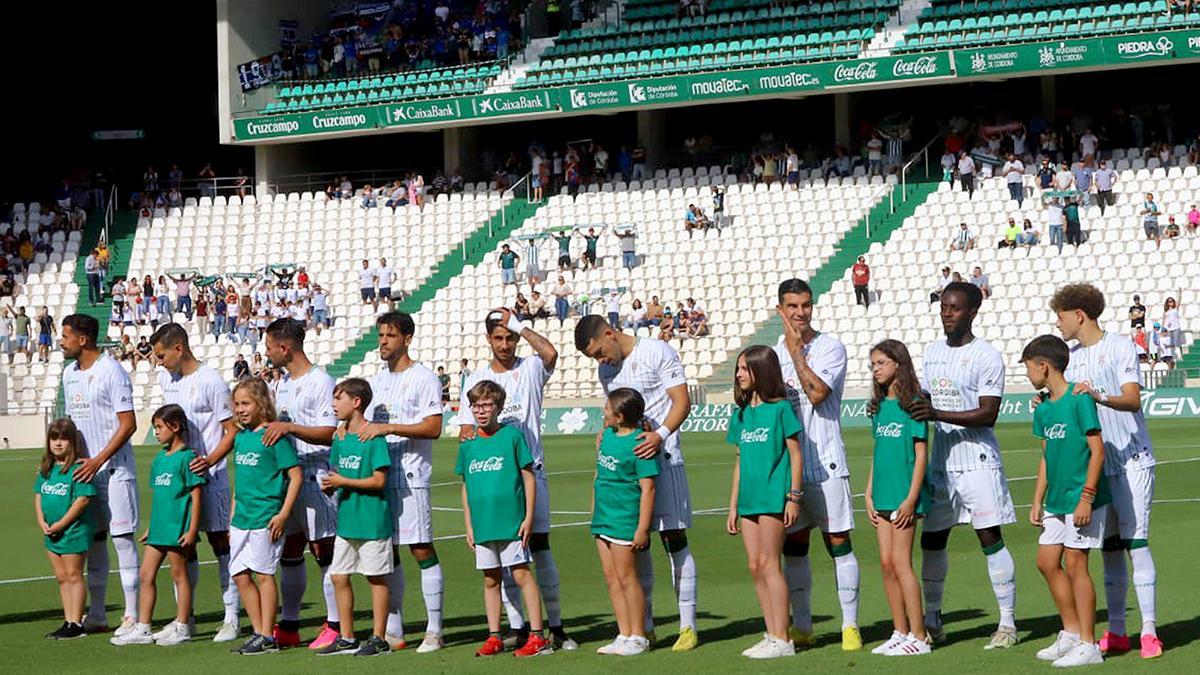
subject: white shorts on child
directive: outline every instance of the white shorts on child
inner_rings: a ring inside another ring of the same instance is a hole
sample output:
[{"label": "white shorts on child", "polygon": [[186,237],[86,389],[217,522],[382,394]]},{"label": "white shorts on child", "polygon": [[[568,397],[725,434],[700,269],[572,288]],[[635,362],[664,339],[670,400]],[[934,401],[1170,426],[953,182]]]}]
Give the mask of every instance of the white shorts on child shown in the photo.
[{"label": "white shorts on child", "polygon": [[272,541],[270,530],[266,528],[247,530],[230,527],[230,553],[229,574],[234,575],[247,571],[269,575],[273,575],[277,570],[283,550],[284,536]]},{"label": "white shorts on child", "polygon": [[1079,528],[1074,525],[1072,514],[1044,514],[1042,532],[1038,540],[1039,545],[1060,545],[1066,548],[1082,550],[1101,548],[1104,539],[1108,505],[1093,508],[1091,520],[1086,526]]},{"label": "white shorts on child", "polygon": [[488,570],[502,567],[507,568],[531,562],[532,557],[528,548],[519,539],[510,541],[497,541],[482,543],[477,543],[474,547],[476,558],[476,569],[481,570]]},{"label": "white shorts on child", "polygon": [[339,575],[361,574],[367,576],[383,576],[391,573],[394,569],[393,562],[392,546],[390,538],[373,540],[357,539],[347,539],[337,535],[334,544],[334,551],[329,573]]},{"label": "white shorts on child", "polygon": [[595,538],[606,542],[610,544],[628,547],[632,547],[633,544],[632,540],[625,540],[612,537],[608,535],[601,534],[595,536]]}]

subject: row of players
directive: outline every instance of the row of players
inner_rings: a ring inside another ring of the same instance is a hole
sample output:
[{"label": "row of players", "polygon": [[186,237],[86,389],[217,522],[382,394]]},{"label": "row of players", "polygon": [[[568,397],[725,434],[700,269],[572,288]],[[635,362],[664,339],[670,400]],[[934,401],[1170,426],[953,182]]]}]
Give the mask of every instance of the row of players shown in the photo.
[{"label": "row of players", "polygon": [[[906,410],[916,420],[935,422],[929,458],[930,499],[922,536],[925,625],[932,642],[944,639],[940,610],[947,565],[946,542],[953,525],[971,523],[980,539],[1000,609],[1000,623],[987,648],[1006,648],[1016,643],[1014,566],[999,527],[1016,520],[993,429],[1003,391],[1004,365],[1000,353],[970,331],[981,297],[970,284],[951,284],[941,298],[944,338],[926,348],[922,388],[928,394]],[[839,422],[846,358],[842,343],[812,326],[812,292],[802,280],[789,280],[780,285],[778,300],[786,332],[774,350],[794,414],[801,423],[802,483],[796,516],[782,545],[792,620],[789,639],[798,648],[812,643],[808,547],[810,530],[819,526],[834,561],[843,621],[843,648],[862,648],[857,625],[858,566],[849,537],[854,524],[849,479]],[[1077,341],[1066,376],[1099,404],[1105,447],[1105,474],[1113,490],[1112,535],[1103,543],[1110,626],[1099,647],[1114,653],[1130,648],[1125,629],[1126,552],[1131,557],[1142,618],[1142,656],[1157,656],[1163,647],[1155,634],[1153,563],[1146,542],[1153,489],[1153,453],[1141,414],[1135,350],[1127,339],[1101,332],[1096,321],[1103,309],[1103,295],[1088,286],[1061,289],[1054,302],[1063,336]],[[599,363],[599,379],[606,392],[625,387],[640,393],[651,430],[638,435],[637,455],[657,458],[659,469],[651,527],[664,541],[679,602],[681,628],[676,650],[695,648],[695,565],[686,541],[691,512],[678,430],[690,408],[679,356],[665,343],[622,334],[597,318],[577,325],[576,348]],[[339,615],[329,575],[337,513],[317,480],[328,468],[328,448],[336,430],[331,380],[303,354],[303,329],[283,319],[267,329],[267,356],[287,372],[274,393],[280,420],[267,425],[263,441],[271,444],[286,436],[296,449],[305,478],[282,551],[283,618],[274,632],[274,644],[298,644],[298,612],[305,585],[302,556],[307,543],[322,569],[328,621],[314,644],[324,648],[337,640]],[[428,616],[427,633],[418,652],[440,649],[442,578],[434,548],[428,494],[432,440],[441,432],[440,388],[434,375],[408,356],[414,325],[408,316],[391,312],[380,318],[380,355],[387,366],[373,378],[366,435],[387,437],[391,462],[388,493],[396,520],[393,544],[409,545],[420,566]],[[63,350],[75,362],[63,373],[69,414],[83,433],[89,456],[75,474],[96,484],[119,558],[127,608],[120,635],[134,628],[138,563],[132,536],[138,519],[130,438],[134,426],[127,374],[95,350],[94,325],[78,315],[64,321]],[[486,321],[494,363],[472,375],[464,391],[483,379],[497,382],[508,399],[499,421],[519,428],[532,454],[536,507],[529,544],[555,647],[576,647],[562,629],[557,572],[549,546],[549,504],[540,439],[541,394],[558,358],[554,346],[503,311]],[[236,430],[224,381],[192,357],[181,329],[163,327],[153,345],[165,369],[159,378],[165,401],[182,406],[189,422],[189,443],[201,456],[197,468],[209,470],[200,522],[218,556],[227,614],[217,640],[237,637],[237,597],[229,589],[228,482],[222,469]],[[93,603],[84,620],[88,628],[104,628],[103,580],[109,564],[103,535],[93,544],[87,564]],[[390,575],[392,597],[386,637],[396,646],[403,641],[399,610],[404,576]],[[513,629],[524,627],[516,585],[505,583],[504,601]],[[648,591],[654,577],[648,554],[634,555],[639,583]],[[474,436],[469,402],[464,400],[460,416],[463,440]],[[522,337],[534,348],[535,358],[516,357],[516,347]],[[899,634],[918,629],[896,620]],[[645,631],[654,631],[649,604]],[[1079,628],[1067,625],[1067,638]]]}]

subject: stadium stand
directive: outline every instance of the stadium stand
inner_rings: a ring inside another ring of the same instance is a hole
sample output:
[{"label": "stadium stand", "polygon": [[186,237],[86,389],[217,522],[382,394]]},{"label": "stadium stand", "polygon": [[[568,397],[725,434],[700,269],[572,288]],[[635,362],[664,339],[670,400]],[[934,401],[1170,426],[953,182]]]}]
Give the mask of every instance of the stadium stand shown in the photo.
[{"label": "stadium stand", "polygon": [[[622,288],[622,319],[636,297],[646,303],[653,294],[673,307],[691,296],[706,309],[712,332],[706,337],[677,340],[689,381],[696,382],[712,373],[712,364],[721,360],[773,312],[772,296],[780,275],[810,275],[834,255],[837,243],[887,191],[882,179],[848,178],[827,183],[814,177],[795,191],[777,183],[771,186],[737,183],[714,168],[661,171],[644,183],[610,183],[574,197],[564,194],[553,197],[520,230],[527,233],[568,226],[608,226],[599,243],[599,268],[566,275],[575,292],[584,291],[595,301],[601,289]],[[512,305],[517,289],[500,285],[496,250],[441,289],[416,317],[418,328],[412,349],[428,366],[445,365],[453,372],[462,357],[475,369],[490,357],[482,335],[482,318],[489,308]],[[595,364],[573,349],[573,317],[562,326],[552,317],[535,325],[560,349],[559,370],[546,389],[547,398],[574,399],[596,395]],[[689,237],[682,226],[683,212],[689,202],[709,208],[709,185],[726,184],[727,229]],[[639,265],[628,271],[622,267],[618,240],[612,233],[628,223],[637,223]],[[556,278],[557,246],[544,244],[539,265],[551,279]],[[378,366],[378,356],[372,352],[350,374],[371,374]],[[571,250],[575,259],[583,250],[578,239]],[[513,248],[524,254],[514,235]],[[603,313],[603,304],[591,313]],[[537,286],[544,293],[549,284]]]},{"label": "stadium stand", "polygon": [[1077,0],[999,0],[976,2],[972,0],[935,0],[920,15],[892,51],[898,53],[1001,44],[1079,38],[1154,30],[1187,28],[1200,25],[1200,11],[1168,13],[1166,0],[1103,4],[1084,2]]},{"label": "stadium stand", "polygon": [[502,72],[502,62],[488,62],[473,65],[425,69],[393,74],[348,78],[315,83],[309,82],[280,86],[277,92],[277,100],[269,103],[260,111],[267,114],[310,110],[319,110],[359,105],[394,102],[419,99],[423,100],[482,93],[490,81]]},{"label": "stadium stand", "polygon": [[[1034,188],[1021,209],[1012,201],[1002,178],[986,179],[972,197],[943,182],[889,240],[872,244],[868,258],[872,271],[871,289],[876,298],[868,312],[856,305],[849,269],[815,305],[820,326],[840,336],[848,348],[850,385],[866,386],[869,376],[867,363],[872,341],[886,334],[906,343],[919,365],[925,345],[941,337],[936,305],[929,302],[941,267],[947,266],[967,279],[975,265],[983,268],[992,291],[976,321],[976,334],[991,342],[1007,357],[1009,384],[1026,384],[1016,360],[1035,326],[1046,333],[1056,320],[1046,303],[1056,287],[1065,283],[1086,281],[1102,285],[1109,303],[1100,325],[1108,331],[1130,335],[1130,324],[1125,315],[1134,295],[1140,295],[1148,309],[1147,326],[1162,319],[1162,302],[1169,296],[1178,296],[1180,285],[1200,274],[1200,238],[1186,236],[1162,241],[1161,251],[1143,236],[1139,212],[1144,193],[1153,191],[1164,214],[1182,219],[1200,186],[1200,175],[1194,165],[1147,168],[1140,149],[1114,151],[1114,157],[1132,155],[1138,158],[1116,160],[1120,172],[1116,205],[1102,213],[1096,205],[1083,210],[1081,222],[1088,239],[1076,250],[1067,245],[1060,254],[1047,242],[1045,213]],[[1008,217],[1029,218],[1041,234],[1041,242],[1030,249],[997,249]],[[963,220],[978,234],[979,247],[966,253],[946,250],[951,232]],[[1160,362],[1153,368],[1164,372],[1168,365]],[[1162,372],[1145,380],[1152,386]]]},{"label": "stadium stand", "polygon": [[704,16],[674,18],[680,3],[661,0],[644,0],[627,3],[621,24],[562,31],[553,46],[542,52],[540,62],[530,67],[523,79],[516,80],[515,88],[584,83],[613,79],[717,70],[747,65],[784,64],[853,57],[859,54],[901,5],[898,0],[852,0],[848,2],[800,3],[783,6],[768,0],[717,0],[709,4]]}]

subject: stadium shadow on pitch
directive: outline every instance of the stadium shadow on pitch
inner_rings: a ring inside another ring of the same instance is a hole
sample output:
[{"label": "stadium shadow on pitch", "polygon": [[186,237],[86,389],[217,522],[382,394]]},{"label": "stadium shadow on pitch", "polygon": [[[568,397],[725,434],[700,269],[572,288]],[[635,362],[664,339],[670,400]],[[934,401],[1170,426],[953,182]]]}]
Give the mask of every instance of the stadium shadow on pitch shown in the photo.
[{"label": "stadium shadow on pitch", "polygon": [[1200,615],[1187,619],[1157,626],[1157,633],[1163,641],[1167,651],[1190,644],[1200,639]]}]

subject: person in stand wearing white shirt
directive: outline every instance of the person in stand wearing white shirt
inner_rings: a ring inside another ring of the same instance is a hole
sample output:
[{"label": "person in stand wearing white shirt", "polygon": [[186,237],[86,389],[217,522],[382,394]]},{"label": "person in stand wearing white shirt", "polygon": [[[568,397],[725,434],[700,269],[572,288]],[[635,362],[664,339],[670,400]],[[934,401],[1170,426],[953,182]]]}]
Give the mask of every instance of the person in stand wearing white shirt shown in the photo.
[{"label": "person in stand wearing white shirt", "polygon": [[1089,157],[1094,158],[1098,148],[1098,139],[1093,133],[1091,128],[1086,128],[1084,134],[1079,138],[1080,154],[1080,161],[1086,161]]},{"label": "person in stand wearing white shirt", "polygon": [[1018,202],[1018,207],[1022,207],[1025,194],[1024,181],[1025,166],[1021,159],[1014,153],[1009,153],[1001,172],[1004,175],[1009,192],[1012,199]]},{"label": "person in stand wearing white shirt", "polygon": [[378,285],[378,291],[374,303],[374,307],[377,311],[380,300],[386,303],[389,312],[395,307],[392,298],[392,285],[395,280],[395,273],[388,264],[386,258],[381,258],[379,262],[379,266],[375,271],[375,279]]},{"label": "person in stand wearing white shirt", "polygon": [[976,237],[973,231],[969,229],[967,223],[960,223],[960,228],[950,242],[949,251],[969,251],[975,247],[976,243]]},{"label": "person in stand wearing white shirt", "polygon": [[1117,173],[1108,166],[1106,161],[1102,159],[1099,161],[1097,170],[1093,174],[1093,183],[1096,194],[1097,202],[1101,209],[1102,216],[1107,206],[1115,205],[1115,197],[1113,194],[1113,188],[1117,180]]},{"label": "person in stand wearing white shirt", "polygon": [[363,304],[373,304],[377,309],[377,303],[375,289],[376,271],[370,268],[369,260],[363,259],[361,268],[358,272],[360,279],[360,291]]},{"label": "person in stand wearing white shirt", "polygon": [[320,285],[314,284],[312,288],[312,298],[311,302],[312,312],[312,322],[318,335],[321,333],[322,329],[329,326],[328,309],[328,297],[326,293]]},{"label": "person in stand wearing white shirt", "polygon": [[377,319],[379,355],[385,366],[369,380],[374,396],[364,415],[369,423],[358,435],[363,441],[382,436],[386,437],[392,464],[389,472],[387,492],[395,522],[392,538],[395,568],[388,581],[391,603],[385,639],[394,650],[405,646],[402,615],[405,580],[399,561],[399,547],[406,544],[420,568],[422,590],[427,612],[426,634],[416,652],[427,653],[442,649],[442,617],[444,577],[434,544],[430,490],[433,443],[442,433],[442,410],[441,383],[430,369],[412,359],[408,351],[416,329],[411,315],[395,311],[382,314]]},{"label": "person in stand wearing white shirt", "polygon": [[[659,532],[670,561],[673,585],[677,596],[680,621],[680,635],[673,647],[673,651],[691,651],[699,644],[695,628],[696,610],[696,566],[688,545],[686,531],[691,525],[691,503],[679,433],[690,411],[690,399],[682,365],[677,352],[662,340],[636,338],[610,326],[600,316],[587,316],[577,322],[574,333],[575,347],[584,355],[598,362],[598,378],[605,394],[617,388],[628,387],[637,390],[646,402],[645,419],[656,430],[639,433],[634,455],[644,459],[657,457],[660,470],[656,483],[656,494],[651,529]],[[635,560],[639,581],[647,597],[646,630],[653,632],[652,594],[654,575],[649,551],[639,551]]]},{"label": "person in stand wearing white shirt", "polygon": [[[532,532],[528,544],[533,556],[537,581],[545,606],[552,641],[556,649],[576,650],[579,645],[564,632],[561,615],[558,568],[550,547],[550,504],[541,433],[541,425],[544,388],[554,371],[558,358],[558,351],[548,340],[517,319],[510,309],[502,308],[488,312],[484,324],[487,342],[492,354],[491,364],[468,375],[461,388],[459,413],[455,421],[460,425],[459,442],[475,438],[475,424],[466,393],[479,382],[485,380],[494,382],[506,390],[505,405],[498,420],[521,431],[532,454],[537,493],[534,505]],[[503,579],[503,597],[511,628],[517,632],[516,643],[523,644],[527,632],[522,614],[520,590],[507,572]],[[515,353],[522,337],[534,351],[533,357],[520,357]]]},{"label": "person in stand wearing white shirt", "polygon": [[848,463],[840,427],[841,403],[847,367],[846,348],[836,337],[816,330],[812,325],[813,293],[807,282],[799,279],[787,279],[779,285],[777,310],[785,331],[773,349],[778,357],[789,400],[804,429],[800,437],[803,459],[803,491],[800,516],[788,532],[783,549],[793,622],[789,635],[798,648],[814,646],[811,604],[812,576],[808,554],[812,528],[819,528],[827,550],[833,559],[836,584],[842,615],[842,650],[861,651],[862,640],[857,621],[860,574],[850,535],[854,522]]},{"label": "person in stand wearing white shirt", "polygon": [[[168,323],[155,331],[150,340],[156,360],[162,367],[158,372],[158,384],[164,404],[177,404],[183,409],[188,421],[187,443],[198,455],[192,466],[193,471],[209,478],[202,488],[200,523],[199,529],[205,533],[218,564],[218,575],[225,615],[213,641],[224,642],[235,640],[239,634],[238,590],[230,581],[229,571],[230,549],[229,531],[231,512],[231,494],[225,458],[232,449],[237,427],[233,419],[231,394],[228,385],[216,370],[197,361],[191,351],[186,329],[175,323]],[[199,563],[194,559],[189,561],[187,569],[193,596],[199,576]],[[194,626],[187,626],[188,634],[194,634]]]},{"label": "person in stand wearing white shirt", "polygon": [[1015,624],[1015,563],[1004,543],[1001,526],[1017,521],[994,430],[1003,394],[1005,367],[1000,352],[972,333],[972,326],[983,299],[980,289],[970,283],[952,282],[942,294],[940,316],[946,337],[925,347],[922,387],[925,396],[909,409],[914,420],[934,422],[928,477],[931,495],[921,539],[923,591],[926,605],[925,624],[933,642],[944,642],[945,636],[941,613],[942,598],[948,566],[947,545],[951,528],[959,524],[971,524],[983,551],[1000,614],[999,626],[984,649],[1002,649],[1014,646],[1018,640]]},{"label": "person in stand wearing white shirt", "polygon": [[883,142],[876,131],[869,140],[866,145],[868,157],[868,167],[867,171],[868,175],[882,175],[882,158]]},{"label": "person in stand wearing white shirt", "polygon": [[1066,341],[1076,340],[1065,375],[1077,394],[1087,393],[1095,400],[1105,447],[1104,471],[1112,498],[1102,555],[1109,626],[1099,642],[1100,650],[1109,656],[1129,651],[1131,647],[1126,627],[1126,603],[1129,580],[1125,560],[1127,554],[1132,563],[1134,587],[1142,619],[1140,646],[1142,658],[1160,657],[1164,647],[1156,632],[1156,569],[1148,544],[1149,524],[1154,492],[1156,459],[1142,410],[1137,346],[1126,337],[1106,332],[1097,323],[1106,305],[1102,292],[1087,283],[1060,287],[1049,303],[1057,318],[1056,325]]},{"label": "person in stand wearing white shirt", "polygon": [[789,146],[787,149],[787,156],[785,162],[785,167],[787,184],[793,189],[799,189],[799,166],[800,164],[799,157],[794,148]]},{"label": "person in stand wearing white shirt", "polygon": [[1074,174],[1071,170],[1068,162],[1062,162],[1058,171],[1055,175],[1053,185],[1055,190],[1062,191],[1074,190],[1075,186]]},{"label": "person in stand wearing white shirt", "polygon": [[98,492],[89,508],[97,517],[96,537],[89,549],[87,559],[87,580],[91,604],[83,621],[87,632],[102,632],[109,630],[105,602],[109,571],[107,535],[111,536],[117,555],[120,580],[125,602],[122,621],[115,634],[119,636],[133,630],[138,614],[139,562],[134,536],[138,525],[138,497],[133,449],[130,440],[137,428],[133,407],[132,383],[129,376],[115,359],[98,348],[99,325],[96,318],[73,313],[63,319],[60,343],[63,356],[72,362],[63,369],[62,384],[66,415],[72,419],[84,439],[87,458],[73,471],[76,480],[92,482]]},{"label": "person in stand wearing white shirt", "polygon": [[968,151],[964,150],[960,154],[957,164],[957,168],[962,190],[968,192],[969,198],[973,197],[973,193],[975,188],[975,165],[974,160]]},{"label": "person in stand wearing white shirt", "polygon": [[325,626],[309,645],[310,649],[319,649],[338,639],[340,619],[333,587],[328,571],[332,561],[337,511],[336,501],[321,491],[318,476],[328,472],[329,447],[338,422],[332,406],[334,381],[325,371],[314,365],[304,352],[304,324],[291,319],[283,318],[270,323],[266,332],[266,354],[273,367],[283,369],[286,373],[276,382],[274,391],[278,420],[268,425],[261,441],[269,448],[285,435],[291,440],[304,475],[303,484],[288,526],[281,559],[280,586],[282,609],[274,638],[280,647],[299,646],[299,610],[307,584],[303,555],[306,543],[320,568],[327,612]]}]

